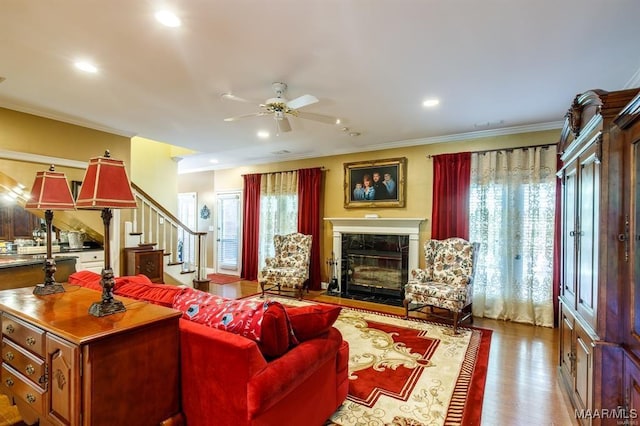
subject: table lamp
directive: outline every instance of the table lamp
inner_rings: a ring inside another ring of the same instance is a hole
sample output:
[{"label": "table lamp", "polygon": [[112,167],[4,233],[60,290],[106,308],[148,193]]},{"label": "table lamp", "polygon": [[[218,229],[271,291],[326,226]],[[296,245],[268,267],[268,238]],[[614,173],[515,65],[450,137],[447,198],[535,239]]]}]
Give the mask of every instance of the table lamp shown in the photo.
[{"label": "table lamp", "polygon": [[32,209],[45,210],[46,238],[46,256],[44,264],[45,279],[43,284],[36,285],[32,294],[39,295],[46,295],[64,292],[65,290],[61,284],[55,282],[54,274],[56,270],[55,260],[52,255],[52,230],[53,210],[74,210],[75,206],[65,174],[60,172],[55,172],[55,168],[52,164],[48,171],[37,172],[29,200],[25,204],[25,209]]},{"label": "table lamp", "polygon": [[84,209],[101,209],[104,228],[104,247],[105,253],[104,268],[101,275],[102,300],[91,305],[88,312],[94,316],[100,317],[126,311],[124,304],[114,298],[113,293],[115,282],[114,272],[110,264],[110,224],[112,217],[112,209],[136,208],[137,206],[123,161],[112,159],[108,149],[103,156],[90,159],[76,203],[77,208]]}]

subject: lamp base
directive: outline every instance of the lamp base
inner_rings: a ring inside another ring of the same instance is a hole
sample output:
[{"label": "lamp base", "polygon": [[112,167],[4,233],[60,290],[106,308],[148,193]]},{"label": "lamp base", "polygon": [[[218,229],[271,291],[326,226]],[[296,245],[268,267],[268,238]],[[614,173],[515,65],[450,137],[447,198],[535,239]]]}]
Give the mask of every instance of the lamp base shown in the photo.
[{"label": "lamp base", "polygon": [[114,299],[110,301],[106,301],[96,302],[91,305],[89,309],[89,314],[97,317],[101,317],[127,311],[123,303],[120,301]]},{"label": "lamp base", "polygon": [[33,295],[48,295],[65,292],[64,286],[58,283],[52,284],[40,284],[36,285],[33,291]]}]

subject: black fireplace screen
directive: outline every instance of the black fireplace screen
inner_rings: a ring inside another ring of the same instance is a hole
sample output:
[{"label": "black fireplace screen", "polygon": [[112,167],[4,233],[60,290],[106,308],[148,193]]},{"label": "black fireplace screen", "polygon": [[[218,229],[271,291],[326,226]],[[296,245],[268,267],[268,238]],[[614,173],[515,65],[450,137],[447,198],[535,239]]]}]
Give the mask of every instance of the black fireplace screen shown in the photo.
[{"label": "black fireplace screen", "polygon": [[391,297],[401,299],[404,295],[403,289],[408,277],[408,247],[409,237],[404,235],[350,234],[342,234],[342,241],[342,291],[345,296],[360,294],[385,297]]},{"label": "black fireplace screen", "polygon": [[349,282],[355,285],[359,285],[401,290],[403,285],[402,258],[401,253],[383,253],[372,251],[363,251],[353,250],[348,255],[348,259],[350,278]]}]

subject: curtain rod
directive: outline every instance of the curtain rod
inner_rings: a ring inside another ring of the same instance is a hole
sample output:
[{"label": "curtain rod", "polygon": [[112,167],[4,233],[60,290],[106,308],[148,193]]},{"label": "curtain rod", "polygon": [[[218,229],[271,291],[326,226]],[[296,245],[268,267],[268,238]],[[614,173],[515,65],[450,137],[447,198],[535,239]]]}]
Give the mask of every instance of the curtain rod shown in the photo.
[{"label": "curtain rod", "polygon": [[[306,168],[296,169],[286,170],[282,170],[269,172],[251,173],[245,174],[241,174],[241,176],[244,176],[254,174],[259,174],[278,173],[284,173],[302,170],[306,169],[310,169],[317,168],[315,167],[308,167]],[[319,166],[321,167],[317,167],[318,168],[322,171],[328,171],[331,169],[327,169],[323,167],[325,166]]]},{"label": "curtain rod", "polygon": [[[519,147],[509,148],[503,148],[486,150],[474,151],[470,152],[473,154],[483,154],[491,152],[504,151],[511,152],[517,149],[521,149],[536,148],[540,147],[546,149],[554,145],[558,145],[558,142],[554,143],[551,143],[535,145]],[[437,154],[435,155],[427,155],[426,158],[430,159],[438,155],[444,155],[442,154]]]}]

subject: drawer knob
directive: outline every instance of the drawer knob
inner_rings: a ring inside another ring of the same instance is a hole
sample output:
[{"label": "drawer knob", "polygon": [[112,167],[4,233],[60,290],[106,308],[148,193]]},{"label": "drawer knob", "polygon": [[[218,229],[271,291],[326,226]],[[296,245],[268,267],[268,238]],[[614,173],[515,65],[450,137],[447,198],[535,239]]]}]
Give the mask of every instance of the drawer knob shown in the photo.
[{"label": "drawer knob", "polygon": [[36,398],[33,394],[29,393],[27,393],[26,396],[27,401],[32,404],[36,402]]},{"label": "drawer knob", "polygon": [[30,364],[26,366],[25,370],[28,376],[29,375],[33,375],[35,372],[35,368]]},{"label": "drawer knob", "polygon": [[8,387],[12,387],[14,384],[14,380],[13,382],[12,378],[7,378],[5,381],[5,382]]},{"label": "drawer knob", "polygon": [[10,351],[5,353],[5,358],[10,361],[12,361],[14,358],[14,354]]},{"label": "drawer knob", "polygon": [[13,333],[15,330],[12,324],[8,324],[5,328],[6,332],[9,334]]},{"label": "drawer knob", "polygon": [[30,346],[32,346],[36,344],[36,339],[34,337],[30,336],[26,338],[26,343]]}]

